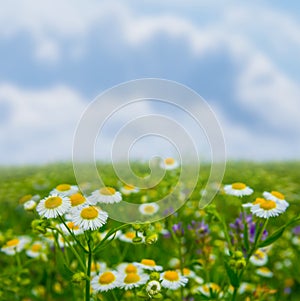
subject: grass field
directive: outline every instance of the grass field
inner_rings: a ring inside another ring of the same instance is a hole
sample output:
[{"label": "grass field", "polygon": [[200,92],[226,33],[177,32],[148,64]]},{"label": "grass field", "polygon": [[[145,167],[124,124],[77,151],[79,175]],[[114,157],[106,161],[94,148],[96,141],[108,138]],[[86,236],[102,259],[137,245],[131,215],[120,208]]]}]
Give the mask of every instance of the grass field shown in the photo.
[{"label": "grass field", "polygon": [[[176,213],[161,221],[150,224],[123,225],[108,218],[104,225],[94,230],[86,230],[77,236],[67,231],[64,237],[60,237],[63,228],[58,231],[57,225],[68,222],[68,217],[42,218],[35,210],[31,212],[24,210],[24,203],[38,195],[36,201],[47,197],[52,189],[63,183],[76,185],[72,164],[68,163],[60,163],[42,166],[8,167],[0,167],[0,246],[2,250],[0,258],[0,300],[165,300],[299,300],[300,290],[300,227],[300,162],[265,163],[229,162],[218,193],[210,205],[199,209],[198,205],[209,170],[205,168],[201,169],[198,184],[185,205]],[[253,202],[265,192],[277,191],[281,193],[290,206],[280,211],[278,217],[260,218],[241,205]],[[147,191],[142,190],[123,196],[123,200],[136,203],[153,202],[172,189],[173,182],[178,178],[176,171],[169,171],[159,185]],[[243,182],[254,190],[252,195],[237,197],[224,192],[224,185]],[[123,187],[110,165],[99,164],[105,184],[119,190]],[[133,264],[136,270],[129,273],[122,271],[121,263]],[[159,271],[150,270],[136,263],[146,263],[145,258],[153,269],[153,259]],[[147,167],[137,163],[136,168],[139,174],[147,174]],[[14,242],[23,240],[27,241],[19,249],[10,248]],[[117,281],[108,280],[113,271],[117,271]],[[27,251],[33,249],[37,255],[32,257]],[[6,254],[5,249],[9,247],[13,254]],[[35,242],[41,243],[41,247],[33,248]],[[99,290],[93,286],[93,280],[98,283]],[[122,240],[122,235],[132,239]]]}]

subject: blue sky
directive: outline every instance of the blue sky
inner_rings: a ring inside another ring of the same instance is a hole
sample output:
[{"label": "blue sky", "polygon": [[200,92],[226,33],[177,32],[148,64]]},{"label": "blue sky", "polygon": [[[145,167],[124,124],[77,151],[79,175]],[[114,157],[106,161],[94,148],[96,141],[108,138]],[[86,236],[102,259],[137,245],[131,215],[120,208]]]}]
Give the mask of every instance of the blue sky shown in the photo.
[{"label": "blue sky", "polygon": [[276,160],[299,159],[300,149],[300,63],[299,59],[300,41],[299,2],[259,1],[244,2],[215,0],[199,1],[156,0],[148,1],[32,1],[26,0],[1,3],[0,15],[0,164],[40,163],[71,159],[73,135],[78,121],[87,104],[106,89],[125,81],[146,77],[165,78],[187,85],[203,97],[215,112],[223,130],[228,159]]}]

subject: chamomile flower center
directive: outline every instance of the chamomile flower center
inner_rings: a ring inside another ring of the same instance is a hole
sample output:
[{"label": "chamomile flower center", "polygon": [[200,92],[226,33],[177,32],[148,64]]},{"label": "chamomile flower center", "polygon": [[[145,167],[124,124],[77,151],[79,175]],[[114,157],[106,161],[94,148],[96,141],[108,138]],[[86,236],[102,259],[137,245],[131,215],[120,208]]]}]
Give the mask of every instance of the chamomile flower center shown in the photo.
[{"label": "chamomile flower center", "polygon": [[265,210],[269,210],[273,209],[277,207],[276,202],[269,200],[265,200],[264,202],[260,203],[260,208],[264,209]]},{"label": "chamomile flower center", "polygon": [[92,220],[98,217],[99,214],[96,208],[92,206],[88,207],[83,209],[82,210],[80,214],[82,218],[88,220]]},{"label": "chamomile flower center", "polygon": [[141,264],[148,266],[155,266],[156,264],[154,260],[148,259],[143,259],[141,262]]},{"label": "chamomile flower center", "polygon": [[232,188],[236,190],[242,190],[246,188],[247,187],[244,183],[238,182],[232,184]]},{"label": "chamomile flower center", "polygon": [[164,279],[168,280],[169,281],[178,281],[179,279],[179,274],[175,271],[166,271],[164,274]]},{"label": "chamomile flower center", "polygon": [[46,199],[45,203],[45,207],[48,209],[53,209],[58,207],[62,205],[62,198],[61,198],[57,196],[52,196],[54,197],[48,197],[50,198]]},{"label": "chamomile flower center", "polygon": [[99,278],[99,283],[102,285],[107,285],[114,282],[116,278],[114,274],[110,272],[104,272]]},{"label": "chamomile flower center", "polygon": [[39,252],[42,248],[42,245],[38,244],[34,244],[31,248],[31,251],[35,252]]},{"label": "chamomile flower center", "polygon": [[188,268],[184,268],[183,270],[183,274],[184,276],[188,276],[192,273],[191,272]]},{"label": "chamomile flower center", "polygon": [[56,190],[61,191],[67,191],[71,189],[71,185],[67,184],[61,184],[57,186],[56,189]]},{"label": "chamomile flower center", "polygon": [[164,161],[166,165],[173,165],[175,162],[176,161],[172,158],[166,158]]},{"label": "chamomile flower center", "polygon": [[79,226],[75,225],[74,222],[68,222],[67,225],[69,229],[74,230],[78,230],[79,228]]},{"label": "chamomile flower center", "polygon": [[271,194],[277,198],[281,200],[285,200],[283,199],[285,198],[283,194],[277,191],[272,191]]},{"label": "chamomile flower center", "polygon": [[115,194],[116,192],[117,191],[113,188],[111,187],[106,187],[102,188],[99,190],[100,194],[110,196]]},{"label": "chamomile flower center", "polygon": [[141,278],[140,277],[137,273],[131,273],[127,274],[124,280],[125,283],[128,284],[134,283],[138,282]]},{"label": "chamomile flower center", "polygon": [[150,205],[145,205],[143,209],[145,213],[149,214],[153,214],[154,213],[156,209],[155,210],[154,206]]},{"label": "chamomile flower center", "polygon": [[125,273],[127,274],[132,273],[137,273],[138,269],[137,271],[137,267],[132,264],[128,264],[125,269]]},{"label": "chamomile flower center", "polygon": [[72,207],[80,205],[84,203],[85,201],[85,197],[80,193],[76,193],[72,195],[71,194],[70,199]]},{"label": "chamomile flower center", "polygon": [[262,250],[257,250],[254,254],[254,256],[258,259],[263,259],[265,255],[264,252],[260,251]]},{"label": "chamomile flower center", "polygon": [[125,234],[125,238],[126,237],[130,239],[136,238],[135,237],[135,232],[126,232]]},{"label": "chamomile flower center", "polygon": [[127,190],[134,190],[135,187],[133,185],[127,184],[123,186],[125,187],[124,188]]},{"label": "chamomile flower center", "polygon": [[10,240],[5,244],[9,247],[13,247],[18,245],[20,241],[18,240],[20,239],[13,239],[11,240]]},{"label": "chamomile flower center", "polygon": [[30,195],[26,195],[22,197],[20,197],[22,198],[18,201],[22,204],[30,200],[31,198],[32,200],[32,195],[28,194]]}]

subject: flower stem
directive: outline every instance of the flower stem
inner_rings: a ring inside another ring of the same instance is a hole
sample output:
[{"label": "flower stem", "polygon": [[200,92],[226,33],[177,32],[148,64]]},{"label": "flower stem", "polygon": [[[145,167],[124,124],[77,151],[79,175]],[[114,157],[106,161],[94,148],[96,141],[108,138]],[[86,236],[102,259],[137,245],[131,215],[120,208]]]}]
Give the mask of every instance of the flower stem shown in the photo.
[{"label": "flower stem", "polygon": [[87,236],[88,252],[88,256],[87,265],[86,276],[87,276],[86,280],[85,297],[85,301],[90,301],[90,278],[91,272],[92,254],[91,241],[91,237],[90,232],[88,232],[86,238]]}]

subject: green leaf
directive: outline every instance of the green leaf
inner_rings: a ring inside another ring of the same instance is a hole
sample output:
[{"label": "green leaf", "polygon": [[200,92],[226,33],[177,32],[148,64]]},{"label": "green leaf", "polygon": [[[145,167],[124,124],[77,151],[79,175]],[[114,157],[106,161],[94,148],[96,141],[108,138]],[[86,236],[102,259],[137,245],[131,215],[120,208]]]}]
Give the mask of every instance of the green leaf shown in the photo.
[{"label": "green leaf", "polygon": [[270,236],[258,245],[259,248],[265,247],[271,244],[280,238],[284,232],[287,227],[294,223],[298,222],[300,219],[300,217],[298,216],[296,216],[293,218],[283,226],[281,227],[277,230]]},{"label": "green leaf", "polygon": [[231,269],[227,262],[225,262],[225,268],[228,276],[230,280],[230,282],[234,288],[235,287],[238,288],[239,286],[239,279],[237,273],[233,270]]}]

